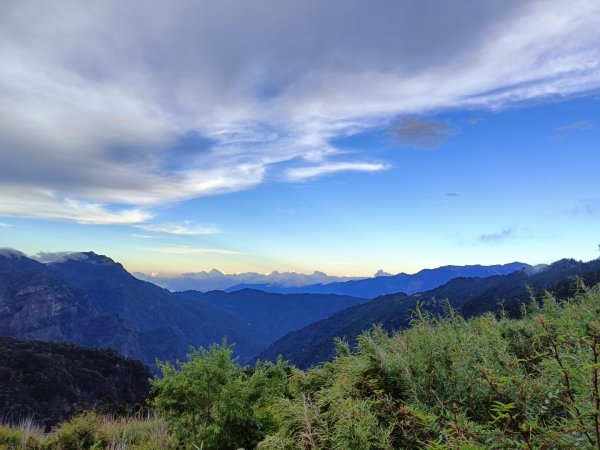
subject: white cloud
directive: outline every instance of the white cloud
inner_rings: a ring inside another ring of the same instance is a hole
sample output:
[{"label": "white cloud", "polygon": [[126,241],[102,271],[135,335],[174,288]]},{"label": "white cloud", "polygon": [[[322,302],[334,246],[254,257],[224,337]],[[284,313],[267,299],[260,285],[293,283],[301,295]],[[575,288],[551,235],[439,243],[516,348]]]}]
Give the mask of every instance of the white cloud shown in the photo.
[{"label": "white cloud", "polygon": [[0,256],[3,256],[9,258],[18,258],[25,257],[27,256],[23,253],[15,249],[6,247],[1,247],[0,250]]},{"label": "white cloud", "polygon": [[69,198],[60,198],[50,192],[38,190],[18,190],[8,186],[0,184],[0,215],[73,221],[84,224],[134,224],[143,222],[152,218],[152,214],[139,208],[132,208],[111,210],[107,205]]},{"label": "white cloud", "polygon": [[33,258],[43,263],[60,263],[71,260],[80,261],[84,261],[89,259],[89,256],[81,252],[74,252],[65,251],[61,252],[38,252]]},{"label": "white cloud", "polygon": [[516,232],[513,228],[509,227],[508,228],[504,228],[500,231],[487,234],[483,234],[477,237],[479,242],[485,244],[498,244],[503,243],[508,240],[515,236]]},{"label": "white cloud", "polygon": [[[185,222],[182,224],[171,223],[157,224],[152,224],[136,225],[135,227],[148,231],[180,235],[203,235],[220,233],[220,230],[214,225],[196,225],[189,222]],[[143,237],[149,237],[148,235]]]},{"label": "white cloud", "polygon": [[581,120],[579,121],[571,122],[555,129],[555,131],[562,132],[568,131],[589,130],[597,128],[599,126],[595,122],[588,120]]},{"label": "white cloud", "polygon": [[3,223],[5,222],[0,222],[0,227],[12,227],[12,225],[11,224]]},{"label": "white cloud", "polygon": [[380,172],[379,171],[385,170],[390,167],[386,164],[380,163],[352,162],[336,162],[332,163],[327,163],[315,166],[300,167],[288,169],[285,174],[285,179],[292,181],[301,181],[329,174],[345,171]]},{"label": "white cloud", "polygon": [[[197,197],[247,189],[269,179],[294,181],[347,170],[377,170],[374,164],[342,161],[344,155],[329,144],[332,139],[389,123],[391,118],[459,107],[500,108],[531,99],[576,94],[600,87],[600,3],[596,0],[572,0],[566,8],[564,1],[435,2],[435,9],[426,1],[389,2],[374,9],[369,2],[356,0],[308,0],[237,2],[104,1],[89,5],[73,0],[26,0],[8,3],[0,20],[0,118],[0,214],[76,221],[84,223],[141,223],[150,220],[148,208]],[[315,166],[296,169],[278,163],[300,160]],[[179,144],[191,132],[206,141]]]}]

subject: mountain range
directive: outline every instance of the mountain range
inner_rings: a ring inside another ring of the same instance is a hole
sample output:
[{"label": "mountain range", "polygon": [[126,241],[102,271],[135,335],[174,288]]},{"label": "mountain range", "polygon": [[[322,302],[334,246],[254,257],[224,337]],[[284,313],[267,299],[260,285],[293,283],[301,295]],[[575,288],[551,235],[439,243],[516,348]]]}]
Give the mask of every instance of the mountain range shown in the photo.
[{"label": "mountain range", "polygon": [[[92,347],[110,347],[127,356],[139,359],[154,368],[156,359],[173,360],[184,357],[190,346],[208,346],[225,338],[235,345],[236,354],[242,360],[249,359],[285,333],[326,317],[339,310],[365,301],[365,299],[331,295],[283,295],[247,290],[229,294],[219,291],[208,293],[191,292],[176,294],[132,276],[118,263],[107,257],[90,252],[78,253],[59,261],[43,264],[20,253],[3,251],[0,255],[0,335],[21,339],[34,339],[59,342],[69,342]],[[249,312],[248,305],[254,305]]]},{"label": "mountain range", "polygon": [[411,295],[400,293],[378,297],[372,301],[350,307],[334,314],[330,317],[288,334],[271,345],[256,358],[260,360],[273,360],[280,355],[301,368],[306,368],[332,358],[335,353],[335,338],[344,338],[353,346],[358,335],[378,323],[387,331],[400,330],[408,326],[418,305],[421,311],[436,314],[446,314],[449,306],[467,318],[488,312],[503,312],[512,316],[519,316],[522,306],[530,301],[532,295],[540,295],[546,290],[553,291],[560,299],[572,295],[576,277],[580,277],[585,283],[592,284],[600,282],[600,259],[585,263],[566,258],[548,266],[527,267],[507,275],[499,275],[483,278],[472,278],[458,277],[437,288],[424,292]]},{"label": "mountain range", "polygon": [[191,272],[178,275],[172,275],[155,272],[148,274],[137,272],[131,273],[141,280],[148,281],[172,291],[179,291],[194,290],[202,292],[208,292],[214,290],[224,290],[237,285],[271,285],[281,287],[298,287],[315,284],[326,284],[334,282],[340,282],[365,278],[363,277],[354,277],[332,276],[317,270],[310,274],[274,271],[268,274],[252,272],[240,273],[225,273],[215,269],[209,271]]},{"label": "mountain range", "polygon": [[[0,335],[25,340],[68,342],[91,347],[111,348],[128,357],[139,359],[156,371],[156,358],[163,361],[183,358],[191,346],[208,346],[225,338],[235,345],[235,354],[241,362],[274,358],[280,353],[300,366],[309,366],[332,356],[334,336],[351,338],[378,321],[388,329],[403,328],[417,302],[434,311],[440,310],[441,299],[448,298],[453,306],[468,316],[494,310],[497,298],[522,300],[525,283],[530,283],[543,289],[556,283],[566,276],[584,272],[583,263],[566,260],[547,267],[531,267],[522,263],[492,266],[449,266],[425,270],[413,275],[383,275],[370,279],[314,286],[327,290],[364,293],[364,297],[324,293],[274,293],[246,288],[230,292],[220,291],[200,292],[192,290],[173,292],[132,276],[122,265],[105,256],[92,252],[74,253],[43,264],[19,252],[3,250],[0,254]],[[380,289],[393,289],[402,286],[409,294],[399,292],[369,300]],[[433,287],[422,294],[418,291]]]},{"label": "mountain range", "polygon": [[439,286],[457,277],[487,277],[497,275],[506,275],[529,266],[528,264],[517,262],[507,264],[486,266],[478,265],[456,266],[450,265],[432,269],[424,269],[414,274],[400,273],[396,275],[383,274],[370,278],[323,284],[322,283],[303,286],[284,286],[277,284],[239,284],[226,289],[227,292],[232,292],[242,289],[256,289],[268,292],[287,294],[296,293],[334,294],[368,298],[372,298],[383,295],[401,292],[408,294],[412,294],[429,290]]}]

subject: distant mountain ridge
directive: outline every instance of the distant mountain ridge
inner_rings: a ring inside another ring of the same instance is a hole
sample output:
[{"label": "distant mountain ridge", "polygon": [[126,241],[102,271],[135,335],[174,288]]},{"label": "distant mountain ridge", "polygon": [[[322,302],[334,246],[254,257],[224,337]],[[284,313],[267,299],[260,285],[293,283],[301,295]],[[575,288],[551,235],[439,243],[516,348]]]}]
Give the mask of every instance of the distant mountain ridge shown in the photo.
[{"label": "distant mountain ridge", "polygon": [[193,290],[203,292],[208,292],[216,290],[225,290],[233,286],[242,284],[253,285],[271,285],[283,287],[296,287],[320,283],[322,284],[341,281],[345,281],[365,278],[363,277],[347,277],[331,276],[317,270],[310,274],[274,271],[268,274],[252,272],[228,274],[215,269],[207,271],[184,273],[180,275],[164,275],[160,273],[145,274],[137,272],[132,274],[142,280],[151,282],[172,291],[186,291]]},{"label": "distant mountain ridge", "polygon": [[[0,335],[21,339],[36,339],[59,342],[69,342],[92,347],[110,347],[127,356],[139,359],[155,369],[155,359],[172,360],[185,357],[190,345],[206,347],[225,338],[236,345],[236,353],[242,360],[246,360],[286,333],[328,316],[340,309],[365,301],[365,299],[338,296],[302,295],[289,296],[253,291],[229,294],[221,291],[205,294],[200,293],[174,294],[151,283],[139,280],[110,258],[90,252],[69,255],[43,265],[19,252],[2,250],[0,254]],[[252,303],[252,322],[239,312]]]},{"label": "distant mountain ridge", "polygon": [[370,278],[325,284],[319,284],[297,287],[288,287],[270,284],[240,284],[227,289],[226,292],[234,292],[241,289],[256,289],[268,292],[285,294],[300,293],[310,293],[346,295],[365,298],[374,298],[378,296],[401,292],[409,294],[426,291],[442,285],[454,278],[461,277],[487,277],[497,275],[505,275],[530,266],[520,261],[506,264],[485,266],[479,265],[456,266],[452,265],[431,269],[424,269],[414,274],[401,273],[396,275],[382,275]]},{"label": "distant mountain ridge", "polygon": [[562,299],[573,294],[574,277],[582,277],[584,281],[593,284],[600,282],[600,259],[585,263],[569,259],[564,259],[545,267],[529,267],[507,275],[498,275],[485,278],[456,278],[441,286],[431,290],[409,296],[403,293],[382,296],[368,302],[350,307],[334,314],[330,317],[288,334],[274,343],[255,358],[262,360],[272,360],[281,355],[301,368],[306,368],[334,357],[334,337],[346,338],[353,345],[359,334],[379,322],[388,331],[406,328],[417,305],[423,310],[438,314],[445,314],[448,304],[466,317],[471,317],[485,312],[503,310],[507,313],[514,316],[519,314],[521,305],[528,302],[531,294],[539,295],[545,290],[550,289],[558,293]]}]

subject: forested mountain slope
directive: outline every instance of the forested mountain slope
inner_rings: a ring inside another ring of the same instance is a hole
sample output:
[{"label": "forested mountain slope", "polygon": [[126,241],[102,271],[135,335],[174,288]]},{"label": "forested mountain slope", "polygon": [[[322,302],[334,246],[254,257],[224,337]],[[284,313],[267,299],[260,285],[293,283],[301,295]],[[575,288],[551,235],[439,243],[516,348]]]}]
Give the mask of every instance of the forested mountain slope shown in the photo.
[{"label": "forested mountain slope", "polygon": [[378,322],[388,331],[403,329],[408,326],[418,304],[422,310],[444,315],[448,304],[468,318],[486,312],[503,310],[513,316],[518,315],[521,305],[529,301],[531,294],[539,294],[546,290],[556,290],[566,296],[573,294],[567,286],[572,286],[574,277],[579,276],[591,281],[597,280],[600,269],[600,259],[585,263],[569,259],[563,259],[543,268],[526,268],[508,275],[483,278],[457,278],[433,290],[408,296],[404,294],[397,294],[379,297],[369,302],[354,306],[338,312],[330,317],[288,334],[274,343],[256,358],[273,360],[280,355],[302,368],[306,368],[331,358],[334,354],[334,337],[346,338],[353,345],[357,336]]},{"label": "forested mountain slope", "polygon": [[338,311],[353,305],[363,303],[368,300],[361,298],[336,295],[314,294],[276,294],[250,289],[245,289],[229,293],[222,291],[214,291],[203,293],[196,291],[189,291],[174,293],[178,296],[215,308],[219,308],[239,318],[247,328],[261,330],[271,342],[281,337],[290,331],[298,329],[318,320],[325,318]]},{"label": "forested mountain slope", "polygon": [[115,412],[120,408],[131,408],[143,402],[149,392],[149,379],[151,375],[149,369],[139,361],[124,358],[111,350],[91,349],[73,345],[34,341],[22,341],[0,336],[0,415],[3,421],[16,421],[29,417],[48,426],[70,417],[74,412],[101,406],[108,412]]},{"label": "forested mountain slope", "polygon": [[122,265],[107,257],[90,252],[69,255],[60,262],[42,264],[15,251],[3,251],[0,255],[0,335],[23,339],[39,339],[58,342],[70,342],[93,347],[110,347],[127,356],[139,359],[154,368],[156,359],[172,361],[184,357],[192,346],[208,346],[225,338],[235,345],[236,356],[245,361],[288,332],[328,316],[341,309],[365,301],[365,299],[331,295],[281,295],[248,290],[229,294],[222,291],[216,291],[204,294],[194,291],[176,294],[134,277],[125,270]]}]

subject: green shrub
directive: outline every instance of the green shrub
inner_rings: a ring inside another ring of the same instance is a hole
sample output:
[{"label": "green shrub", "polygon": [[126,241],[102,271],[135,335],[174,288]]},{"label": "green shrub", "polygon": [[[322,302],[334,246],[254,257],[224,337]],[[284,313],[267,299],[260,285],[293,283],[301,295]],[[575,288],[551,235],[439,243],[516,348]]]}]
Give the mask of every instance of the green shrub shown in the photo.
[{"label": "green shrub", "polygon": [[78,450],[101,449],[105,448],[109,443],[109,439],[103,428],[103,417],[92,411],[88,411],[75,416],[68,421],[62,423],[57,430],[53,433],[51,441],[51,448],[59,450]]},{"label": "green shrub", "polygon": [[23,450],[37,450],[43,448],[45,441],[45,436],[42,428],[31,418],[25,418],[14,424],[10,424],[0,425],[0,450],[16,449]]},{"label": "green shrub", "polygon": [[5,425],[0,425],[0,450],[9,449],[15,449],[20,444],[21,440],[20,432],[17,430]]},{"label": "green shrub", "polygon": [[232,347],[224,342],[220,345],[214,344],[207,350],[202,348],[191,351],[186,362],[179,362],[176,367],[169,363],[159,365],[163,376],[152,381],[152,390],[155,396],[154,405],[164,416],[170,428],[182,446],[210,449],[252,448],[274,428],[275,420],[267,406],[276,398],[285,394],[289,369],[284,362],[258,364],[255,369],[243,368],[238,366],[232,356]]},{"label": "green shrub", "polygon": [[360,337],[354,354],[344,342],[338,342],[338,356],[332,361],[306,372],[294,371],[289,383],[289,396],[271,405],[277,419],[277,430],[258,444],[261,449],[323,448],[385,449],[390,448],[466,449],[485,448],[600,448],[600,291],[599,287],[581,291],[574,299],[559,304],[550,294],[541,299],[541,306],[534,301],[520,321],[487,315],[467,321],[450,310],[444,319],[416,312],[410,329],[390,336],[378,326]]}]

